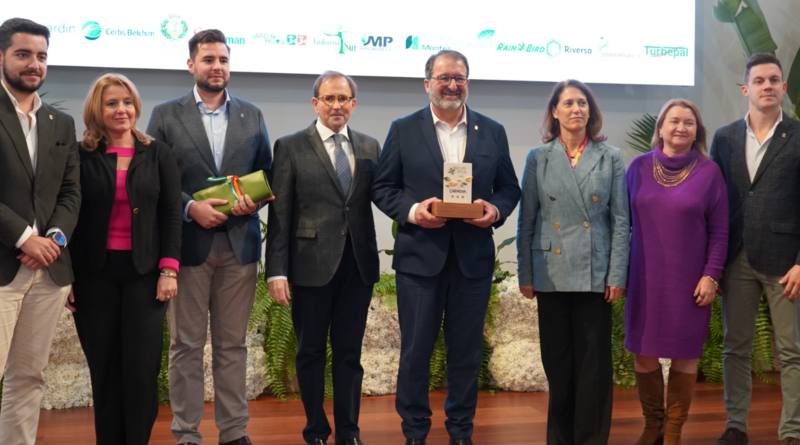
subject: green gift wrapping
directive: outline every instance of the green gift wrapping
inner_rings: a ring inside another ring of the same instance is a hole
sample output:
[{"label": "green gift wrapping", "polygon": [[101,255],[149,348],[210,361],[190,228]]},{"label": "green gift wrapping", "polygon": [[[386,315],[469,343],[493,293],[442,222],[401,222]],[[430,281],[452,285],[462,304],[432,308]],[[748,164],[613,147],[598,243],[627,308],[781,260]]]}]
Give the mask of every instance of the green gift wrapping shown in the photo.
[{"label": "green gift wrapping", "polygon": [[239,200],[242,195],[246,194],[255,202],[263,200],[272,196],[273,194],[264,172],[261,170],[242,176],[210,177],[207,181],[217,183],[217,184],[193,193],[192,198],[198,201],[213,198],[226,200],[227,204],[216,206],[213,208],[227,215],[231,215],[231,210],[235,202]]}]

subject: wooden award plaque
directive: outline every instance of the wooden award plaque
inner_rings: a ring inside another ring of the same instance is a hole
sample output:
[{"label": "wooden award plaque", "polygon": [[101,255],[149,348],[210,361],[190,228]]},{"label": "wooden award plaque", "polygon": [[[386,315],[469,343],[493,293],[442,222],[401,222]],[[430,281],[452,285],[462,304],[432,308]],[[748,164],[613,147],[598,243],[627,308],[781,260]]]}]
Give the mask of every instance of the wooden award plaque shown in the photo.
[{"label": "wooden award plaque", "polygon": [[444,218],[463,219],[473,219],[482,217],[484,213],[483,205],[479,203],[457,203],[438,201],[431,204],[431,213],[435,216]]},{"label": "wooden award plaque", "polygon": [[482,217],[484,212],[482,203],[477,204],[472,202],[472,167],[470,163],[444,163],[443,188],[443,201],[432,203],[431,212],[434,216],[446,218],[461,219],[473,219]]}]

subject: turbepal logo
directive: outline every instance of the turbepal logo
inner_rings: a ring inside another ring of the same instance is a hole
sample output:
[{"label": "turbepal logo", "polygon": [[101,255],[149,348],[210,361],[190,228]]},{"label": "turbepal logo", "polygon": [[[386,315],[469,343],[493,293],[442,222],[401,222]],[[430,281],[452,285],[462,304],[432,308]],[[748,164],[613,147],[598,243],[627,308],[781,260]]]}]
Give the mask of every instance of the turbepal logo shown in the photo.
[{"label": "turbepal logo", "polygon": [[84,38],[91,41],[97,40],[102,34],[102,29],[99,23],[95,21],[87,21],[81,28]]}]

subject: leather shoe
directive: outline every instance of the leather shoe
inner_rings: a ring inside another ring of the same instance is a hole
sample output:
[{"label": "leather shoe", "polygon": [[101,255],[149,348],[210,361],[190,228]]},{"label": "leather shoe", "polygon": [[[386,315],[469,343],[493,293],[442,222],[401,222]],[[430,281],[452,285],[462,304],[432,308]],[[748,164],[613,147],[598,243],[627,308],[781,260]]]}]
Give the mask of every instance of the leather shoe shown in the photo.
[{"label": "leather shoe", "polygon": [[326,445],[326,440],[321,438],[315,438],[313,439],[305,442],[306,444],[307,445]]},{"label": "leather shoe", "polygon": [[224,442],[220,442],[219,445],[253,445],[252,441],[250,440],[248,436],[244,436],[232,441]]},{"label": "leather shoe", "polygon": [[469,438],[462,438],[458,439],[450,439],[450,445],[473,445],[473,441]]},{"label": "leather shoe", "polygon": [[364,445],[364,444],[360,439],[359,437],[349,437],[351,438],[343,439],[337,439],[336,441],[336,445]]},{"label": "leather shoe", "polygon": [[749,445],[749,441],[748,437],[746,433],[736,428],[728,427],[722,435],[717,441],[715,445]]},{"label": "leather shoe", "polygon": [[424,438],[406,438],[405,445],[425,445],[426,443]]}]

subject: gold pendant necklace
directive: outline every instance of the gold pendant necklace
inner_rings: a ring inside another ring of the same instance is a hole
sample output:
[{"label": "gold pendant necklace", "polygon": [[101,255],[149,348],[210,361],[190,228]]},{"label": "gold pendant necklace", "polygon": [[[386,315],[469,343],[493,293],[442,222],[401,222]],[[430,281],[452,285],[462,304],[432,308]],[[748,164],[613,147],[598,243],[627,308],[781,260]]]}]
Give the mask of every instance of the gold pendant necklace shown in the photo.
[{"label": "gold pendant necklace", "polygon": [[653,177],[657,183],[665,187],[674,187],[682,183],[689,175],[697,163],[697,157],[689,164],[677,171],[671,170],[664,166],[654,154],[653,159]]}]

